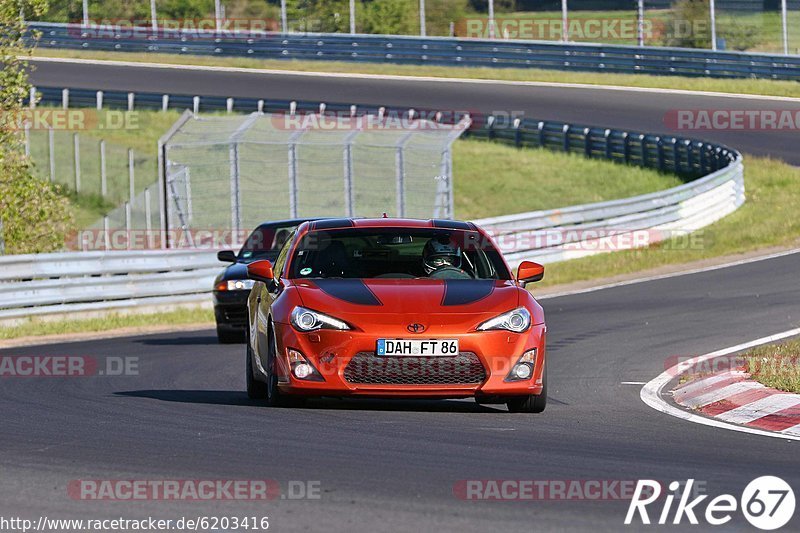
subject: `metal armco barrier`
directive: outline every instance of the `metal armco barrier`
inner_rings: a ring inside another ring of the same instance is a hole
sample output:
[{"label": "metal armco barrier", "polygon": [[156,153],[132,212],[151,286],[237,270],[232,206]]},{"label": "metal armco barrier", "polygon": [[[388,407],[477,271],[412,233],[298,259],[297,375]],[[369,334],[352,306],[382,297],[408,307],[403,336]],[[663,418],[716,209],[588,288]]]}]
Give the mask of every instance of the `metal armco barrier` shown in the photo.
[{"label": "metal armco barrier", "polygon": [[[509,124],[491,117],[474,117],[467,135],[521,147],[540,147],[672,172],[682,177],[687,183],[664,191],[619,200],[489,218],[475,221],[493,234],[512,266],[525,259],[548,263],[610,251],[609,239],[619,250],[649,244],[697,230],[736,210],[745,200],[742,155],[726,147],[697,140],[518,118]],[[211,251],[163,251],[84,252],[0,257],[0,319],[77,311],[208,301],[213,277],[223,266]],[[252,99],[237,100],[233,105],[224,98],[203,99],[199,106],[204,110],[232,109],[273,111],[320,112],[320,103],[265,102]],[[341,104],[325,104],[328,112],[388,113],[387,109],[364,108]],[[71,91],[70,105],[95,106],[95,91]],[[136,105],[160,107],[163,95],[138,93],[134,98]],[[104,93],[105,106],[128,106],[128,93]],[[62,89],[39,88],[45,103],[60,104]],[[194,102],[191,96],[169,96],[169,102]],[[445,120],[456,120],[460,117],[441,117]],[[636,239],[644,233],[646,242]]]},{"label": "metal armco barrier", "polygon": [[40,48],[184,54],[229,57],[249,57],[259,59],[318,60],[461,66],[506,67],[664,75],[699,76],[722,78],[763,78],[800,81],[800,57],[737,52],[714,52],[710,50],[573,43],[568,44],[537,41],[494,40],[371,35],[268,33],[241,37],[235,33],[153,31],[147,28],[92,26],[31,22],[28,27],[41,33]]},{"label": "metal armco barrier", "polygon": [[117,251],[113,252],[86,252],[0,256],[0,320],[59,313],[126,308],[148,305],[175,304],[207,301],[213,279],[223,266],[212,251]]}]

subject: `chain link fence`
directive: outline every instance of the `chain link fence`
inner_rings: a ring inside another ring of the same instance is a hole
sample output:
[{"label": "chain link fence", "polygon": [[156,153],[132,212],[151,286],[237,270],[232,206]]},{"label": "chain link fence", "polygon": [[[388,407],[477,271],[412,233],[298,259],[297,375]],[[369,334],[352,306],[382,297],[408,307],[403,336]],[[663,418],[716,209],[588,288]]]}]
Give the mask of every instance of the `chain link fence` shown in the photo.
[{"label": "chain link fence", "polygon": [[190,235],[200,231],[229,232],[236,245],[242,234],[265,220],[304,217],[344,216],[379,216],[383,211],[405,217],[430,218],[449,218],[453,216],[451,145],[469,126],[469,117],[464,117],[455,124],[445,124],[412,116],[364,115],[343,116],[333,113],[278,114],[256,113],[244,116],[197,116],[187,112],[163,140],[163,177],[166,194],[166,228],[186,230]]}]

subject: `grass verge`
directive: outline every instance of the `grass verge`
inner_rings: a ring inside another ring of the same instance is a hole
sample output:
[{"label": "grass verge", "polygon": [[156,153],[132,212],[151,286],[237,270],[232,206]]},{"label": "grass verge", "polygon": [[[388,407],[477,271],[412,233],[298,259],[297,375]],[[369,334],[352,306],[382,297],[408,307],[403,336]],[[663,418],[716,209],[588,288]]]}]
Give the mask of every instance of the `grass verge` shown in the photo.
[{"label": "grass verge", "polygon": [[685,238],[669,240],[646,248],[610,253],[548,265],[546,277],[542,285],[547,286],[593,279],[601,279],[648,270],[670,265],[675,265],[753,251],[771,247],[800,246],[800,217],[795,216],[800,208],[800,169],[775,159],[762,157],[746,156],[745,169],[746,202],[738,210],[713,224],[694,233],[692,239]]},{"label": "grass verge", "polygon": [[267,60],[227,57],[212,57],[185,55],[37,49],[34,56],[158,63],[182,65],[212,66],[318,72],[453,78],[461,78],[485,80],[547,82],[672,89],[786,97],[800,97],[800,84],[795,82],[757,79],[719,79],[670,76],[656,76],[640,74],[613,74],[535,69],[433,66],[417,65],[393,65],[378,63],[355,63],[330,61]]},{"label": "grass verge", "polygon": [[0,326],[0,340],[51,335],[60,335],[93,332],[106,332],[114,330],[137,328],[144,328],[152,326],[174,326],[207,323],[213,328],[214,317],[213,310],[202,308],[182,308],[172,311],[147,314],[128,314],[112,313],[103,317],[81,319],[59,320],[46,320],[31,318],[17,325],[11,326]]},{"label": "grass verge", "polygon": [[758,347],[749,351],[744,354],[747,364],[747,370],[755,380],[767,386],[790,392],[800,393],[800,338],[783,343]]}]

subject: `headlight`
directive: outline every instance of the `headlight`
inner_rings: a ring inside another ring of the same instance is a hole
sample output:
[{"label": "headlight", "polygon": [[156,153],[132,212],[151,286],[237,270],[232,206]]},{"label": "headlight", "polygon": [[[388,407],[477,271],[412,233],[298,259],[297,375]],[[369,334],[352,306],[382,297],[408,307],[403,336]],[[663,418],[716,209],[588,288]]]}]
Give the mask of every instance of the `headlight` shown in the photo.
[{"label": "headlight", "polygon": [[291,314],[291,322],[294,327],[300,331],[307,332],[322,329],[347,330],[351,329],[348,324],[342,321],[324,314],[301,307],[295,307]]},{"label": "headlight", "polygon": [[481,331],[492,330],[507,330],[513,332],[520,333],[525,331],[530,327],[531,321],[530,314],[526,308],[521,307],[500,315],[485,322],[478,326],[477,330]]},{"label": "headlight", "polygon": [[227,291],[250,290],[254,285],[254,280],[250,279],[246,279],[242,280],[227,280]]}]

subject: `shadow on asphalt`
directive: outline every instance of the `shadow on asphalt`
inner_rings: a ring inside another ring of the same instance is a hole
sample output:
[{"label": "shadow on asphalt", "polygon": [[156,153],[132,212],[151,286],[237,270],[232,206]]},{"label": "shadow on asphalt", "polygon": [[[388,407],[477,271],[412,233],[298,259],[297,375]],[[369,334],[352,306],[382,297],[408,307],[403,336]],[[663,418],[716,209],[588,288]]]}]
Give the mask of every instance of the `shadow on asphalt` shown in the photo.
[{"label": "shadow on asphalt", "polygon": [[219,345],[218,338],[214,335],[209,335],[209,336],[175,337],[152,337],[143,338],[137,342],[144,345],[161,346],[175,346],[198,345]]},{"label": "shadow on asphalt", "polygon": [[[507,412],[504,405],[480,405],[471,400],[436,400],[422,399],[418,400],[382,399],[350,399],[325,397],[307,400],[292,409],[384,411],[482,413],[496,413]],[[262,407],[266,409],[264,402],[248,399],[244,391],[186,390],[139,390],[115,392],[115,396],[142,398],[171,402],[200,404]]]}]

